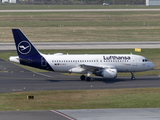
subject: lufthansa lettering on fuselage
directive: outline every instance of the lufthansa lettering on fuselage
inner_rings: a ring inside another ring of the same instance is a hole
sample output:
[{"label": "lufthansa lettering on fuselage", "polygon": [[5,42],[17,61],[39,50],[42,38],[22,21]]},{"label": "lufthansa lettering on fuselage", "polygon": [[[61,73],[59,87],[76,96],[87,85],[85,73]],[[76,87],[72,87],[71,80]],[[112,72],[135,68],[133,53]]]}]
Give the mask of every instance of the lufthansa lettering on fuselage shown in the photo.
[{"label": "lufthansa lettering on fuselage", "polygon": [[103,59],[106,60],[130,60],[132,58],[129,56],[103,56]]}]

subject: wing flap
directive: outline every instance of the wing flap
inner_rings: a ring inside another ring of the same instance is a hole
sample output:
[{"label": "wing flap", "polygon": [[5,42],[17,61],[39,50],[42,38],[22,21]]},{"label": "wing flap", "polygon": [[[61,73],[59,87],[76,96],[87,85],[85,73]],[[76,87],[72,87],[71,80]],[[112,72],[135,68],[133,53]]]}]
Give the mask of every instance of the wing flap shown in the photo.
[{"label": "wing flap", "polygon": [[96,69],[102,69],[104,67],[91,65],[90,65],[83,64],[79,66],[87,71],[94,71]]},{"label": "wing flap", "polygon": [[81,64],[81,65],[79,66],[87,71],[94,71],[96,69],[110,69],[115,68],[115,66],[107,65],[100,66],[92,65]]}]

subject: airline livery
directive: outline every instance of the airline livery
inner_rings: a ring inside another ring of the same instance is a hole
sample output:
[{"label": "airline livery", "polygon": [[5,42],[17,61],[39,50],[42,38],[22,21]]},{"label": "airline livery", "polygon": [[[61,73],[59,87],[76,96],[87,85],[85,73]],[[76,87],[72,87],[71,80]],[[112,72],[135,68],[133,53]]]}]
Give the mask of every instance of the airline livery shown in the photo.
[{"label": "airline livery", "polygon": [[72,55],[60,53],[56,53],[52,55],[48,55],[40,53],[29,40],[23,33],[21,30],[17,29],[12,29],[13,34],[18,56],[12,56],[8,59],[11,61],[19,63],[23,65],[25,65],[38,68],[52,71],[56,72],[73,73],[78,73],[82,74],[79,79],[89,81],[91,80],[90,75],[93,74],[97,76],[100,76],[107,79],[108,78],[116,78],[118,72],[130,72],[131,74],[131,79],[135,79],[134,74],[134,72],[147,71],[152,69],[156,66],[151,62],[144,57],[139,55],[127,54],[72,54]]}]

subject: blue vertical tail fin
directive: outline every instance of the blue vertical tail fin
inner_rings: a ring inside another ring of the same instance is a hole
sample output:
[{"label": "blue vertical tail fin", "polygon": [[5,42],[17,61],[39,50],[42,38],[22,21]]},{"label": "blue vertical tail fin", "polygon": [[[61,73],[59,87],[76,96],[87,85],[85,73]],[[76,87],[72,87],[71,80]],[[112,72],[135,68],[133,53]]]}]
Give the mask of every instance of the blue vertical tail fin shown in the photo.
[{"label": "blue vertical tail fin", "polygon": [[17,52],[19,57],[22,58],[28,57],[31,56],[35,56],[40,55],[40,53],[33,45],[29,40],[23,33],[21,30],[17,29],[12,29],[13,34],[15,43],[16,45]]},{"label": "blue vertical tail fin", "polygon": [[48,63],[44,57],[45,56],[41,54],[34,46],[29,40],[23,33],[21,30],[17,29],[12,29],[14,39],[17,51],[19,58],[19,63],[25,65],[38,68],[48,70],[54,71],[50,65]]}]

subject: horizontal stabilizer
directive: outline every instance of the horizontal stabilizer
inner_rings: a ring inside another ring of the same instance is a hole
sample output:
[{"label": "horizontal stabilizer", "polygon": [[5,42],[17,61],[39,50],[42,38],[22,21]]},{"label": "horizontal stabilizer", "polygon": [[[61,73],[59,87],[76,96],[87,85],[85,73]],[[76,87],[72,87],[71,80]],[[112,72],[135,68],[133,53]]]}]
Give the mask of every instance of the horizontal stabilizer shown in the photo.
[{"label": "horizontal stabilizer", "polygon": [[18,56],[10,56],[9,59],[9,61],[16,62],[16,63],[20,63],[20,60]]}]

